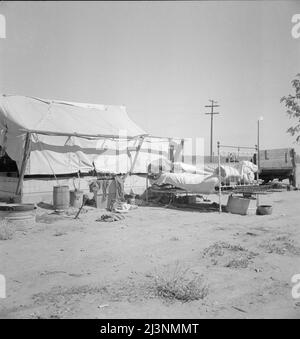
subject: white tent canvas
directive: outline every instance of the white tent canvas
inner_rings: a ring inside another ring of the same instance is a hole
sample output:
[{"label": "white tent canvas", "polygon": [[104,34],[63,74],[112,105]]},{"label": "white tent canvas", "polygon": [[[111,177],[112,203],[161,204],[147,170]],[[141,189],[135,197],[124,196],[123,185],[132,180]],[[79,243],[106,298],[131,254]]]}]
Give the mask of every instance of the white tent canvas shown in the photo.
[{"label": "white tent canvas", "polygon": [[[147,136],[146,132],[129,118],[124,106],[119,106],[77,103],[20,96],[2,95],[0,99],[0,144],[2,153],[6,152],[9,157],[16,163],[20,177],[37,175],[52,176],[75,173],[79,171],[86,174],[93,170],[106,173],[146,173],[149,164],[156,159],[169,159],[170,145],[174,146],[175,161],[181,161],[182,147],[182,139],[156,138]],[[5,181],[2,186],[8,187],[6,194],[10,195],[12,191],[18,192],[20,183],[12,189],[10,184]]]},{"label": "white tent canvas", "polygon": [[[31,132],[30,139],[31,143],[30,152],[25,174],[62,174],[79,171],[87,172],[93,169],[93,161],[105,151],[99,147],[99,138],[114,138],[125,132],[130,139],[146,134],[144,130],[138,126],[128,117],[124,106],[110,106],[73,103],[17,96],[0,96],[0,145],[7,153],[12,160],[16,161],[19,171],[23,160],[26,132]],[[84,136],[84,138],[78,137],[76,135]]]}]

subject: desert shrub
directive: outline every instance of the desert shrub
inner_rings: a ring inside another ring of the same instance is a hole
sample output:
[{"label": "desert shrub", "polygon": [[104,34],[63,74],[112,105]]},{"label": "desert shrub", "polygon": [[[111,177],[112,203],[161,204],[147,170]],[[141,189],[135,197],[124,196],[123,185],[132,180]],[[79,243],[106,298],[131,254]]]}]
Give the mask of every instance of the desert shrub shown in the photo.
[{"label": "desert shrub", "polygon": [[177,263],[174,268],[161,272],[155,275],[153,288],[155,293],[157,296],[169,301],[173,301],[178,300],[184,302],[188,302],[196,300],[204,299],[208,294],[208,288],[204,282],[202,276],[191,276],[189,268],[182,267]]},{"label": "desert shrub", "polygon": [[265,249],[267,253],[273,254],[274,253],[280,255],[289,255],[287,254],[299,256],[300,254],[300,247],[291,239],[290,239],[286,236],[280,236],[273,240],[270,240],[262,244],[261,247]]},{"label": "desert shrub", "polygon": [[249,264],[249,259],[244,257],[240,257],[242,258],[233,259],[228,262],[225,266],[225,267],[238,269],[241,268],[247,268]]},{"label": "desert shrub", "polygon": [[208,257],[223,256],[225,252],[224,251],[224,250],[228,250],[234,252],[242,251],[240,252],[246,251],[246,249],[239,245],[233,245],[226,242],[217,242],[203,250],[203,256]]},{"label": "desert shrub", "polygon": [[258,254],[248,250],[240,245],[233,245],[229,243],[225,242],[217,242],[203,250],[202,256],[205,258],[210,258],[213,265],[222,265],[228,268],[240,269],[241,268],[247,268],[252,261]]}]

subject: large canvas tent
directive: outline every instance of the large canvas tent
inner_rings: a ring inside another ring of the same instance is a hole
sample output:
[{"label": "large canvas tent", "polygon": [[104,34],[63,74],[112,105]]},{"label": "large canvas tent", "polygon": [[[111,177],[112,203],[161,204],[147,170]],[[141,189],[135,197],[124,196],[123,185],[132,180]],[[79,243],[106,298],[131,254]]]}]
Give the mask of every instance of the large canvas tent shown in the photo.
[{"label": "large canvas tent", "polygon": [[181,140],[175,140],[149,137],[145,131],[130,119],[124,106],[88,104],[51,100],[20,96],[2,95],[0,99],[0,139],[1,153],[6,155],[15,162],[18,170],[18,178],[7,180],[13,182],[14,187],[2,178],[0,194],[6,184],[6,193],[10,194],[15,190],[15,195],[22,195],[22,188],[24,175],[28,178],[34,176],[55,176],[66,175],[79,172],[86,175],[92,171],[115,173],[146,173],[150,162],[159,158],[169,158],[169,151],[171,143],[177,157],[182,147]]}]

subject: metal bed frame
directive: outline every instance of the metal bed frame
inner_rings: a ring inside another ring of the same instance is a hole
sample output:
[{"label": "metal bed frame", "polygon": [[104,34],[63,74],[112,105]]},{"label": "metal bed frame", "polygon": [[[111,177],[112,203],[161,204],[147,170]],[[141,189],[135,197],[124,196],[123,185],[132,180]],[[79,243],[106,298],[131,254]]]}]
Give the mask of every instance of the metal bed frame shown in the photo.
[{"label": "metal bed frame", "polygon": [[[222,204],[221,202],[222,192],[226,190],[233,194],[233,193],[247,195],[249,196],[256,195],[257,205],[258,207],[259,203],[259,194],[265,194],[265,188],[259,186],[259,170],[260,172],[259,163],[259,151],[258,146],[252,147],[231,146],[223,145],[219,142],[217,143],[218,151],[218,162],[219,184],[218,192],[219,200],[219,213],[222,213]],[[248,184],[244,184],[226,185],[222,186],[221,165],[221,149],[234,149],[238,150],[238,154],[242,150],[250,150],[254,151],[257,156],[258,164],[257,178],[256,183]]]},{"label": "metal bed frame", "polygon": [[181,188],[157,188],[149,185],[149,181],[150,177],[149,173],[147,173],[146,180],[146,202],[149,203],[149,199],[148,192],[149,189],[153,192],[159,193],[166,194],[170,196],[170,202],[172,202],[173,201],[175,197],[182,196],[199,196],[202,194],[198,193],[191,192]]},{"label": "metal bed frame", "polygon": [[[217,193],[219,197],[219,213],[222,213],[222,204],[221,202],[222,194],[243,194],[244,196],[251,197],[254,195],[256,196],[257,206],[259,206],[259,195],[267,194],[267,186],[259,186],[259,170],[260,172],[259,163],[259,150],[257,146],[253,147],[235,146],[222,145],[219,141],[217,144],[218,148],[218,162],[219,182],[219,186],[217,190]],[[256,182],[249,184],[238,184],[240,183],[226,185],[222,185],[221,166],[221,149],[233,149],[237,150],[239,154],[241,150],[253,151],[253,155],[256,154],[257,158],[257,163],[258,167],[257,178]],[[198,193],[189,192],[183,189],[158,189],[152,188],[152,190],[157,192],[170,194],[171,195],[177,195],[175,194],[191,196],[196,195],[201,195]],[[146,200],[148,203],[148,198],[149,178],[149,173],[147,173],[146,182]]]}]

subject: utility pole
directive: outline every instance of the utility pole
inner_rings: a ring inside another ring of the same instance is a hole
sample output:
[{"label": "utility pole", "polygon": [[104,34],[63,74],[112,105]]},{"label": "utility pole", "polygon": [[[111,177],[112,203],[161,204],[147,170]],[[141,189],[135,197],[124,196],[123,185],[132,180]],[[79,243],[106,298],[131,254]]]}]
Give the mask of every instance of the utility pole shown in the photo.
[{"label": "utility pole", "polygon": [[214,108],[219,107],[219,105],[217,105],[217,101],[212,100],[208,100],[211,102],[211,105],[207,105],[204,107],[211,108],[211,112],[209,113],[204,113],[207,115],[211,115],[211,136],[210,153],[210,161],[212,164],[213,160],[213,125],[214,115],[219,114],[218,112],[214,112]]}]

